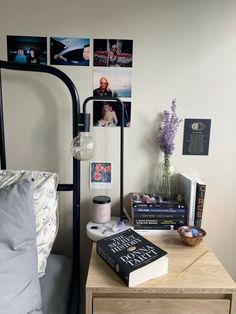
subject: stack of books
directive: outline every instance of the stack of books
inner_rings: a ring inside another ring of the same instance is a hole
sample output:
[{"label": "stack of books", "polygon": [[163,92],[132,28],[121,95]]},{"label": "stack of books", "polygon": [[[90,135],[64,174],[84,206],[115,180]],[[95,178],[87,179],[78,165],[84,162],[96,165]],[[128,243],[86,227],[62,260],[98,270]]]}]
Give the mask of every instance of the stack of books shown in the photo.
[{"label": "stack of books", "polygon": [[164,201],[156,194],[142,193],[130,193],[131,205],[131,216],[133,224],[134,230],[138,231],[141,233],[152,233],[148,231],[157,230],[155,231],[162,230],[177,230],[181,226],[187,224],[187,208],[184,203],[176,200]]},{"label": "stack of books", "polygon": [[134,229],[141,234],[176,234],[176,231],[180,226],[187,225],[193,226],[201,228],[205,200],[206,184],[198,175],[184,173],[180,173],[179,176],[177,191],[178,190],[178,201],[176,200],[163,201],[158,194],[140,193],[130,193],[131,205],[131,217]]}]

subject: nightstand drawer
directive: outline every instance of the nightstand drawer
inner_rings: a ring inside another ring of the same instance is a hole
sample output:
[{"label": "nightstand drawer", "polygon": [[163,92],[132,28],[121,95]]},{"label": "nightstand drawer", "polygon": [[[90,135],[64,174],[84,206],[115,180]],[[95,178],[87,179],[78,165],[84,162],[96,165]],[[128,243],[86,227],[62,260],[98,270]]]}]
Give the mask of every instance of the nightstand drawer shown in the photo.
[{"label": "nightstand drawer", "polygon": [[197,314],[201,313],[208,314],[230,314],[230,300],[224,299],[189,299],[185,298],[181,299],[140,299],[113,298],[93,298],[93,314],[118,314],[122,312],[124,314],[164,314],[181,314],[186,313]]}]

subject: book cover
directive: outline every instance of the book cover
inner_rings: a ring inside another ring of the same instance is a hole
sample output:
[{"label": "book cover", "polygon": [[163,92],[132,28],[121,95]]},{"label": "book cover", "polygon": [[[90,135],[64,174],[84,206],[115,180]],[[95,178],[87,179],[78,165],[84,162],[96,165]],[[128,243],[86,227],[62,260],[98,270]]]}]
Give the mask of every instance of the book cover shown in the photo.
[{"label": "book cover", "polygon": [[186,205],[188,211],[187,216],[187,224],[192,226],[194,225],[195,213],[196,193],[196,187],[197,185],[195,177],[192,175],[184,173],[180,173],[179,176],[179,192],[181,195]]},{"label": "book cover", "polygon": [[126,284],[127,286],[132,287],[142,283],[153,278],[161,276],[168,272],[168,261],[167,252],[160,248],[137,233],[132,228],[119,233],[97,241],[97,245],[96,247],[97,253],[117,274]]},{"label": "book cover", "polygon": [[204,206],[205,197],[206,189],[206,184],[203,180],[203,179],[195,175],[196,181],[197,181],[196,192],[195,212],[195,218],[194,225],[197,227],[201,228],[202,219]]}]

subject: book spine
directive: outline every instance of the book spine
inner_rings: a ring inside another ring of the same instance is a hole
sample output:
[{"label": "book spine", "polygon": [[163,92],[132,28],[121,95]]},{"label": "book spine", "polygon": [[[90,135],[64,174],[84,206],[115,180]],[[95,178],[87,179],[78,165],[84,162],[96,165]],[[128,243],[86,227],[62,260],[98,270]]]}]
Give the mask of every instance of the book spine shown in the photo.
[{"label": "book spine", "polygon": [[188,221],[188,225],[193,226],[194,226],[195,214],[196,195],[197,184],[196,180],[192,180],[191,184],[191,188],[189,204]]},{"label": "book spine", "polygon": [[129,274],[125,274],[122,270],[122,269],[118,263],[112,258],[97,244],[96,250],[98,255],[105,261],[118,276],[125,282],[128,287],[129,284]]},{"label": "book spine", "polygon": [[201,228],[202,218],[204,206],[205,197],[206,185],[201,183],[197,183],[196,199],[195,212],[195,226],[199,228]]},{"label": "book spine", "polygon": [[173,229],[154,229],[156,230],[152,229],[153,230],[147,229],[135,229],[136,233],[137,233],[144,236],[153,235],[176,235],[174,236],[178,235],[177,230]]},{"label": "book spine", "polygon": [[131,202],[133,208],[158,208],[162,209],[162,208],[166,209],[169,208],[174,209],[183,208],[186,206],[183,204],[170,204],[166,203],[160,204],[162,203],[155,204],[141,203],[137,203]]},{"label": "book spine", "polygon": [[156,207],[150,208],[152,207],[147,208],[133,207],[132,209],[133,213],[186,213],[187,209],[185,208],[160,208]]},{"label": "book spine", "polygon": [[180,226],[181,228],[182,224],[170,225],[162,225],[157,224],[153,225],[134,225],[134,230],[151,230],[149,231],[156,230],[177,230]]},{"label": "book spine", "polygon": [[137,225],[182,225],[186,224],[186,220],[184,219],[134,219],[134,224]]},{"label": "book spine", "polygon": [[175,213],[160,213],[150,212],[152,213],[146,212],[134,212],[133,218],[136,219],[186,219],[187,215],[187,213],[181,213],[183,214]]}]

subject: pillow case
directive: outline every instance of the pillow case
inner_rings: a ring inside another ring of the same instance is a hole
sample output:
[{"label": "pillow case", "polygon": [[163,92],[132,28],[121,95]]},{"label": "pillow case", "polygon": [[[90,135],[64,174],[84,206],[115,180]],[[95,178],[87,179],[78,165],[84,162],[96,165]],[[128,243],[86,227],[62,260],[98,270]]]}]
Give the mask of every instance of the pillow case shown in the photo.
[{"label": "pillow case", "polygon": [[32,198],[33,194],[33,184],[31,179],[24,179],[0,189],[0,253],[0,310],[1,314],[30,313],[42,314],[41,294],[39,280],[37,272],[36,232],[35,231],[35,221]]},{"label": "pillow case", "polygon": [[58,203],[57,188],[59,180],[59,176],[55,173],[38,171],[20,170],[0,170],[0,187],[3,187],[18,181],[25,178],[32,177],[34,181],[33,202],[35,215],[36,233],[36,237],[38,261],[38,274],[41,278],[45,273],[46,266],[48,257],[51,251],[52,246],[56,237],[59,226]]}]

